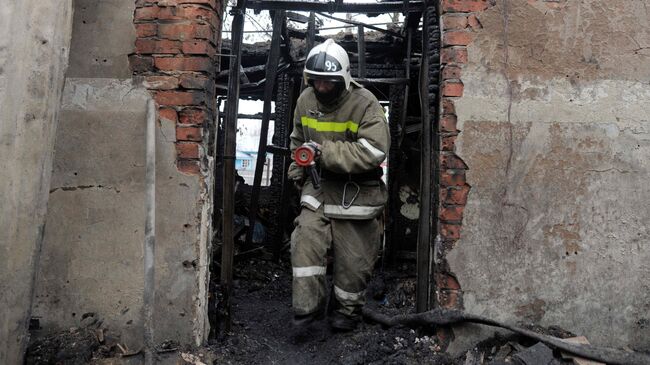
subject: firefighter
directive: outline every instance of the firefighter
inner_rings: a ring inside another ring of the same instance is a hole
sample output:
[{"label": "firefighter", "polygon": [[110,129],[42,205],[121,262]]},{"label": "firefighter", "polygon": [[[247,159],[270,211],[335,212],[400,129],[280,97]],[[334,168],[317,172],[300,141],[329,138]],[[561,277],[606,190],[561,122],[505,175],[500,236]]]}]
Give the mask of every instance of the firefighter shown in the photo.
[{"label": "firefighter", "polygon": [[320,188],[316,189],[309,174],[294,161],[289,167],[288,176],[301,190],[301,211],[295,222],[295,228],[291,237],[291,253],[293,272],[293,291],[294,325],[302,326],[323,317],[327,300],[326,279],[326,255],[330,248],[333,254],[333,296],[334,310],[330,318],[330,324],[334,330],[349,331],[355,329],[360,319],[360,310],[365,302],[365,290],[379,252],[382,227],[381,214],[387,200],[387,190],[381,179],[383,172],[380,166],[385,159],[390,145],[389,127],[383,109],[374,95],[351,78],[349,58],[345,50],[329,38],[311,50],[306,60],[304,71],[304,80],[308,86],[298,98],[290,147],[292,151],[305,144],[316,152],[317,166],[321,180]]}]

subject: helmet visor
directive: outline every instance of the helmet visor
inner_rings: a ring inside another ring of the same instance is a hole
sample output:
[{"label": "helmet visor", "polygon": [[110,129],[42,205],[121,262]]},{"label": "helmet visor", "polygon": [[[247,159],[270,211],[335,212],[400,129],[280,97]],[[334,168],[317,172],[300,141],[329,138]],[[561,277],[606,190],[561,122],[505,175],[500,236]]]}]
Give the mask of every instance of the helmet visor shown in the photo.
[{"label": "helmet visor", "polygon": [[307,81],[307,82],[311,84],[314,80],[318,80],[327,81],[338,83],[338,82],[343,83],[345,82],[344,78],[340,75],[330,74],[318,73],[314,73],[307,71],[305,71],[305,77]]}]

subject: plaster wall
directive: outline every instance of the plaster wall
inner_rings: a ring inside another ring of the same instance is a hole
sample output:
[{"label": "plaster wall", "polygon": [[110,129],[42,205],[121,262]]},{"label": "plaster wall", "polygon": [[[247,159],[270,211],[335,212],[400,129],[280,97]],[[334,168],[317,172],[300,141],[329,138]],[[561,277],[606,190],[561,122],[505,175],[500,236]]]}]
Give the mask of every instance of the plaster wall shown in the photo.
[{"label": "plaster wall", "polygon": [[45,2],[38,0],[0,1],[0,364],[21,364],[29,336],[27,331],[34,285],[34,278],[40,252],[51,173],[53,146],[65,70],[67,66],[72,22],[72,1]]},{"label": "plaster wall", "polygon": [[[143,250],[145,215],[145,146],[146,104],[151,94],[131,78],[128,61],[136,36],[133,24],[134,1],[128,0],[88,1],[76,1],[70,68],[67,76],[57,139],[41,269],[37,281],[34,314],[39,317],[44,332],[79,325],[84,314],[92,313],[102,321],[104,326],[132,350],[142,345]],[[156,141],[156,297],[154,312],[154,341],[159,342],[170,339],[186,344],[202,342],[207,329],[206,301],[208,216],[204,180],[183,174],[176,169],[175,122],[161,118],[157,126]]]},{"label": "plaster wall", "polygon": [[[592,344],[650,350],[650,232],[647,223],[650,219],[650,161],[650,12],[644,0],[583,1],[563,0],[557,2],[500,0],[495,6],[478,15],[482,28],[468,47],[469,60],[463,69],[464,96],[455,102],[460,131],[456,150],[468,165],[467,180],[472,188],[466,208],[461,239],[446,257],[462,288],[465,310],[502,320],[560,326],[588,338]],[[457,328],[455,348],[460,348],[491,331],[474,327]]]}]

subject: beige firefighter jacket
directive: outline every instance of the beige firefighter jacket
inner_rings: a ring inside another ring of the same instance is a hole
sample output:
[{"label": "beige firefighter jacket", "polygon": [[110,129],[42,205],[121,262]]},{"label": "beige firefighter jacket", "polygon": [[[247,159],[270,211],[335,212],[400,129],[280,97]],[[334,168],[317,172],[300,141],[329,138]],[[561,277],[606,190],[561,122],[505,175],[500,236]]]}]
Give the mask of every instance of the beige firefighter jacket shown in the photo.
[{"label": "beige firefighter jacket", "polygon": [[[388,153],[390,145],[389,127],[383,110],[374,94],[354,82],[331,106],[322,105],[317,100],[311,87],[304,90],[298,100],[294,115],[294,125],[290,147],[292,152],[303,143],[311,140],[321,145],[321,154],[319,166],[322,177],[321,188],[316,190],[304,170],[292,162],[288,172],[289,178],[293,180],[306,180],[301,191],[301,205],[315,211],[323,203],[325,216],[332,218],[349,219],[368,219],[376,217],[381,213],[387,200],[387,193],[384,183],[378,178],[363,179],[359,177],[379,168]],[[337,174],[338,179],[328,179],[327,175]],[[350,180],[355,182],[346,184]]]}]

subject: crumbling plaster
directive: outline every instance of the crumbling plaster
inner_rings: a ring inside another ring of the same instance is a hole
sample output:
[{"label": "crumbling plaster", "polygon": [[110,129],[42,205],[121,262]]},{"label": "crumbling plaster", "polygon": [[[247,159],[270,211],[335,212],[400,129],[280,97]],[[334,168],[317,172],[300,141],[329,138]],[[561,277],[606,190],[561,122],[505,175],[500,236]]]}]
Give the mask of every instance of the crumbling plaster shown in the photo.
[{"label": "crumbling plaster", "polygon": [[[67,76],[56,148],[42,263],[38,278],[34,314],[39,317],[45,332],[78,325],[84,313],[93,313],[103,321],[103,326],[113,333],[121,336],[121,341],[131,348],[140,348],[142,339],[143,243],[144,239],[145,141],[146,103],[151,94],[131,78],[127,56],[133,49],[135,34],[133,23],[134,0],[76,1],[70,68]],[[157,124],[156,143],[156,297],[154,312],[154,341],[159,342],[170,339],[186,344],[199,344],[207,338],[207,263],[211,208],[208,192],[209,179],[185,175],[176,169],[175,122],[161,118]]]},{"label": "crumbling plaster", "polygon": [[0,1],[0,364],[21,364],[29,336],[28,327],[35,272],[40,254],[51,173],[53,146],[65,70],[67,66],[72,24],[72,1],[45,2],[38,0]]},{"label": "crumbling plaster", "polygon": [[[469,60],[463,70],[464,95],[456,103],[460,133],[456,150],[468,165],[467,181],[472,187],[465,213],[461,238],[447,258],[462,287],[465,310],[503,320],[555,325],[588,337],[593,344],[649,350],[650,274],[649,190],[650,166],[650,26],[647,5],[643,0],[593,1],[564,1],[556,2],[503,0],[478,16],[483,27],[468,48]],[[475,326],[456,329],[456,348],[461,348],[478,337]]]}]

